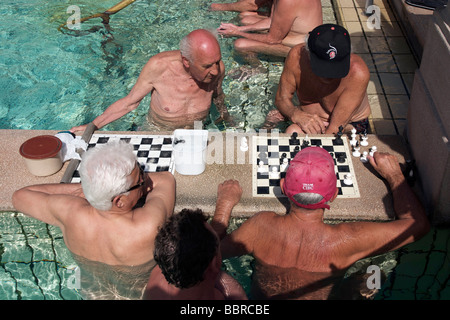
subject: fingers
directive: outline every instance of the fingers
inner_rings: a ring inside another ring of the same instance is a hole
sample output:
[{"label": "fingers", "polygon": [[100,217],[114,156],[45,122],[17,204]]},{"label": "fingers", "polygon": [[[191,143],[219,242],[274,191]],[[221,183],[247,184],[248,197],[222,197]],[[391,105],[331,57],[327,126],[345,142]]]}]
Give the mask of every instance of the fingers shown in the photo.
[{"label": "fingers", "polygon": [[84,131],[86,129],[87,125],[82,125],[80,126],[72,127],[69,131],[73,133],[79,132],[80,131]]},{"label": "fingers", "polygon": [[311,119],[308,123],[300,126],[305,133],[310,134],[321,134],[325,133],[326,128],[323,122],[321,121],[316,121],[316,119]]},{"label": "fingers", "polygon": [[242,191],[242,187],[240,186],[239,181],[231,179],[229,179],[220,184],[219,186],[224,187],[231,187],[235,186],[237,189]]},{"label": "fingers", "polygon": [[375,152],[373,156],[368,156],[369,162],[378,173],[384,178],[388,180],[388,181],[394,177],[398,176],[402,176],[402,172],[397,158],[393,155],[388,153],[380,152]]}]

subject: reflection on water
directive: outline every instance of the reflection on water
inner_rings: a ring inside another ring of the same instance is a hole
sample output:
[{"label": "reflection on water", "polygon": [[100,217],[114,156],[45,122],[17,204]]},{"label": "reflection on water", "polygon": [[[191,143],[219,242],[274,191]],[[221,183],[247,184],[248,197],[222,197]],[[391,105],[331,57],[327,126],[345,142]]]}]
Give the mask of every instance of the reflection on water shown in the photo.
[{"label": "reflection on water", "polygon": [[[64,243],[60,229],[43,223],[15,212],[1,212],[0,217],[0,282],[0,300],[36,299],[71,300],[82,299],[77,287],[73,285],[74,271],[77,265]],[[374,293],[365,284],[369,275],[366,271],[370,265],[377,265],[382,272],[381,287],[378,293],[370,298],[379,299],[450,299],[450,266],[449,262],[450,242],[450,229],[434,228],[424,238],[399,250],[378,256],[360,260],[347,270],[346,274],[335,283],[334,293],[339,292],[338,298],[362,299]],[[248,255],[237,258],[225,259],[222,267],[240,282],[250,297],[251,284],[254,267],[254,259]],[[233,230],[242,223],[244,219],[232,218],[229,230]]]},{"label": "reflection on water", "polygon": [[[340,279],[334,279],[330,295],[334,299],[349,299],[358,300],[362,299],[389,300],[409,299],[442,300],[450,299],[450,228],[433,228],[425,237],[398,250],[373,257],[362,259],[353,264]],[[253,299],[251,291],[253,273],[255,269],[254,260],[250,255],[237,258],[225,259],[223,265],[225,270],[237,279],[244,288],[248,296]],[[368,288],[367,282],[374,272],[369,272],[369,266],[378,266],[380,271],[381,289],[375,290]],[[229,232],[238,227],[245,219],[235,219],[230,222]],[[328,283],[318,282],[317,287],[322,288]]]},{"label": "reflection on water", "polygon": [[[235,12],[215,12],[207,10],[211,0],[146,0],[136,1],[110,18],[110,30],[103,26],[100,19],[93,19],[81,24],[82,32],[93,28],[98,31],[79,36],[75,36],[58,31],[58,27],[70,17],[71,13],[67,13],[68,2],[35,0],[2,0],[0,4],[0,86],[4,89],[0,101],[0,129],[37,129],[66,130],[74,126],[90,122],[112,103],[128,94],[148,59],[159,52],[178,49],[180,38],[197,28],[216,29],[222,22],[237,22]],[[283,66],[283,59],[261,58],[266,72],[250,77],[233,77],[234,72],[246,64],[233,50],[234,38],[219,38],[223,60],[229,76],[225,77],[223,87],[231,114],[237,121],[237,128],[244,129],[258,128],[263,122],[268,111],[274,108],[274,98]],[[102,129],[114,131],[138,130],[146,121],[150,99],[148,95],[137,109]],[[103,11],[116,4],[118,0],[104,0],[98,1],[80,0],[75,4],[80,8],[81,18]],[[323,0],[324,22],[336,22],[330,0]],[[211,111],[212,124],[219,116],[214,107]],[[217,128],[226,129],[221,123]]]}]

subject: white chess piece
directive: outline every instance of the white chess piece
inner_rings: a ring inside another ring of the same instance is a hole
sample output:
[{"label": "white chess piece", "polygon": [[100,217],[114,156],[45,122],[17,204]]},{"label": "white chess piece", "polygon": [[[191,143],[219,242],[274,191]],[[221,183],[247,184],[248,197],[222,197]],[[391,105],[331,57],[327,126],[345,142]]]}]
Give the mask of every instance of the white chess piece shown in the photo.
[{"label": "white chess piece", "polygon": [[258,164],[258,173],[263,173],[267,172],[266,167],[265,169],[264,163],[261,159]]},{"label": "white chess piece", "polygon": [[362,146],[368,146],[368,137],[366,136],[362,136],[362,140],[360,144]]},{"label": "white chess piece", "polygon": [[303,144],[307,143],[309,145],[310,140],[308,134],[306,134],[303,141]]},{"label": "white chess piece", "polygon": [[349,173],[345,175],[344,178],[343,183],[346,185],[352,185],[353,183],[352,179],[352,175]]},{"label": "white chess piece", "polygon": [[367,151],[364,151],[362,156],[360,158],[361,162],[366,163],[368,161],[367,157],[368,153]]},{"label": "white chess piece", "polygon": [[282,163],[280,167],[280,171],[283,172],[285,172],[287,170],[288,164],[288,159],[286,158],[284,158]]},{"label": "white chess piece", "polygon": [[354,157],[360,157],[361,155],[360,150],[359,152],[360,148],[360,147],[355,145],[354,148],[354,150],[352,154]]},{"label": "white chess piece", "polygon": [[376,146],[372,146],[372,147],[369,154],[372,158],[374,154],[377,150],[377,147]]},{"label": "white chess piece", "polygon": [[356,137],[356,130],[354,127],[351,131],[352,133],[351,135],[352,139],[350,140],[350,144],[351,146],[355,146],[357,142]]},{"label": "white chess piece", "polygon": [[240,150],[244,152],[247,151],[248,151],[248,146],[247,139],[246,137],[242,137],[241,139]]},{"label": "white chess piece", "polygon": [[280,175],[276,166],[273,166],[269,174],[269,178],[272,179],[279,179],[280,177]]}]

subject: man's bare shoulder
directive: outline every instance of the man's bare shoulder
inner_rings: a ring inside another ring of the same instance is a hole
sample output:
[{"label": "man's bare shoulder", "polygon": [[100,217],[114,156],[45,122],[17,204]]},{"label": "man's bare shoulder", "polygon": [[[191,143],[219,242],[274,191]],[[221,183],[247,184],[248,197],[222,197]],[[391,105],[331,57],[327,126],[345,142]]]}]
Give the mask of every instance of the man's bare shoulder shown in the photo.
[{"label": "man's bare shoulder", "polygon": [[261,224],[265,224],[278,218],[279,217],[281,216],[276,213],[271,211],[262,211],[257,213],[248,220],[249,221],[251,221],[254,225]]},{"label": "man's bare shoulder", "polygon": [[370,73],[366,63],[364,61],[360,56],[356,54],[352,54],[351,56],[350,69],[349,74],[352,78],[356,78],[358,81],[362,81],[367,80],[367,82],[370,77]]},{"label": "man's bare shoulder", "polygon": [[292,48],[289,52],[286,58],[285,63],[285,67],[283,68],[287,68],[289,69],[294,68],[298,69],[300,64],[300,59],[303,53],[305,44],[301,43],[293,47]]},{"label": "man's bare shoulder", "polygon": [[151,57],[148,61],[145,67],[146,68],[150,68],[153,70],[160,70],[162,71],[167,69],[170,65],[177,64],[181,64],[181,60],[180,51],[178,50],[175,50],[171,51],[167,51],[161,52]]}]

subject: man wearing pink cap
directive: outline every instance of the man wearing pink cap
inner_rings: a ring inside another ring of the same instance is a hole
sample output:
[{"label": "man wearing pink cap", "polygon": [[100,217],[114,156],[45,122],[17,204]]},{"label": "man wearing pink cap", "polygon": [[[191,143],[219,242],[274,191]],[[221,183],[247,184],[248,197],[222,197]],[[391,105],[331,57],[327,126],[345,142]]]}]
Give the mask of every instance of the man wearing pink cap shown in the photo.
[{"label": "man wearing pink cap", "polygon": [[267,211],[260,212],[246,221],[237,229],[223,239],[221,245],[223,258],[248,254],[252,254],[256,260],[253,278],[251,297],[257,299],[331,299],[340,297],[331,295],[332,286],[344,275],[347,268],[360,259],[397,249],[420,238],[428,232],[429,224],[424,209],[405,180],[397,160],[393,155],[377,152],[369,160],[374,169],[387,181],[392,191],[397,220],[385,223],[369,222],[356,222],[331,225],[323,223],[325,209],[330,209],[330,204],[337,196],[336,177],[333,160],[327,151],[319,147],[309,147],[300,151],[290,163],[285,178],[281,180],[282,191],[287,195],[291,206],[288,214],[282,215]]}]

